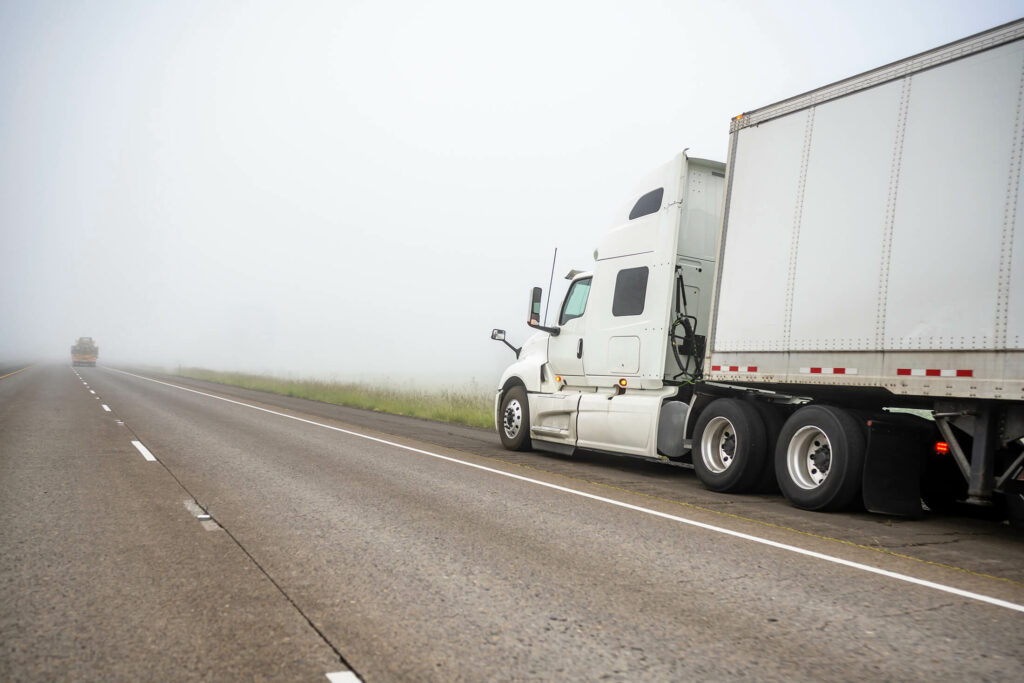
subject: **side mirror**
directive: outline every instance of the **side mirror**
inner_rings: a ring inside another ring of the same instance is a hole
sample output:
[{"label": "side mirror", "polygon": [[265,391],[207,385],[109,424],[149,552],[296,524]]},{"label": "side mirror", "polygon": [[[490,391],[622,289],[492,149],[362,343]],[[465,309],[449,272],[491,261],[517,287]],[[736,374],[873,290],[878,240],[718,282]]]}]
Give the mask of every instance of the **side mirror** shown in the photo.
[{"label": "side mirror", "polygon": [[548,327],[541,325],[540,313],[541,309],[542,289],[539,287],[534,287],[531,294],[530,313],[528,325],[536,329],[547,332],[553,336],[557,336],[561,330],[556,327]]},{"label": "side mirror", "polygon": [[518,359],[520,355],[521,349],[514,346],[507,341],[505,337],[505,330],[497,329],[492,329],[491,339],[503,342],[507,346],[512,349]]},{"label": "side mirror", "polygon": [[529,323],[532,326],[539,326],[541,321],[540,317],[542,294],[542,290],[539,286],[532,289],[531,297]]}]

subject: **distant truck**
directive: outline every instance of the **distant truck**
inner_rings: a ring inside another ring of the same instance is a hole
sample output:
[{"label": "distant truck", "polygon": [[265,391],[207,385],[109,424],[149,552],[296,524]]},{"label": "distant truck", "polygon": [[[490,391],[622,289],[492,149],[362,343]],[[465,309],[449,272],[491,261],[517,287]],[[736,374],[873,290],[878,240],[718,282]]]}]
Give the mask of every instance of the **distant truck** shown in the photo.
[{"label": "distant truck", "polygon": [[81,337],[71,348],[72,366],[95,366],[98,355],[98,348],[91,337]]},{"label": "distant truck", "polygon": [[[495,406],[497,430],[507,449],[532,448],[566,454],[586,449],[691,465],[706,488],[724,493],[779,489],[794,506],[834,511],[860,502],[874,512],[912,516],[959,501],[1002,506],[1016,524],[1024,519],[1024,178],[1024,19],[736,117],[731,124],[728,165],[681,155],[660,170],[656,181],[641,189],[630,213],[599,242],[592,272],[574,272],[554,327],[540,324],[541,288],[532,291],[529,325],[541,331],[529,338],[501,378]],[[510,345],[502,329],[491,336]]]}]

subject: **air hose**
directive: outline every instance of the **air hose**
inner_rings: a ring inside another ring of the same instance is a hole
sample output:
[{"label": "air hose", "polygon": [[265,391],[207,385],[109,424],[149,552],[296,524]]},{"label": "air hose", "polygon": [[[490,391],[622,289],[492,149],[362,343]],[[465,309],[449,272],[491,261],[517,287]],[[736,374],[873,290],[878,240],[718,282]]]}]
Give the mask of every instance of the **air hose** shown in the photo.
[{"label": "air hose", "polygon": [[[688,314],[684,280],[681,267],[676,266],[676,286],[675,317],[669,331],[669,339],[673,354],[680,372],[673,376],[673,380],[681,380],[685,383],[692,384],[701,379],[703,371],[704,337],[695,334],[697,318]],[[681,327],[683,334],[678,334]]]}]

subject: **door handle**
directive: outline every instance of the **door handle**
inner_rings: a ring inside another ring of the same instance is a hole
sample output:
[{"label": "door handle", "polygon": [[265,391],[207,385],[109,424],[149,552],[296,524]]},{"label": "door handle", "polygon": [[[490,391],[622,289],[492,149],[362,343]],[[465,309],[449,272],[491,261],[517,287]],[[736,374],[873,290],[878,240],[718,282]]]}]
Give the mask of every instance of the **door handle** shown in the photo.
[{"label": "door handle", "polygon": [[578,342],[577,353],[577,355],[576,353],[578,359],[582,358],[583,348],[583,340],[581,337]]}]

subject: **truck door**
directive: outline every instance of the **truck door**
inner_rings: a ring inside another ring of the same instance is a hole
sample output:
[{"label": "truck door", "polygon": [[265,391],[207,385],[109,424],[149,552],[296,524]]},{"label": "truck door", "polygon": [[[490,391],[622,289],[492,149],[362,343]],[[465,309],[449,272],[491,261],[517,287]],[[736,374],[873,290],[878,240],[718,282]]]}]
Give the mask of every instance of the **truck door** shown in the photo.
[{"label": "truck door", "polygon": [[574,281],[570,286],[561,308],[558,321],[560,333],[549,338],[548,356],[550,367],[553,373],[562,376],[569,385],[583,385],[584,334],[586,325],[585,312],[591,286],[592,278],[588,276]]}]

